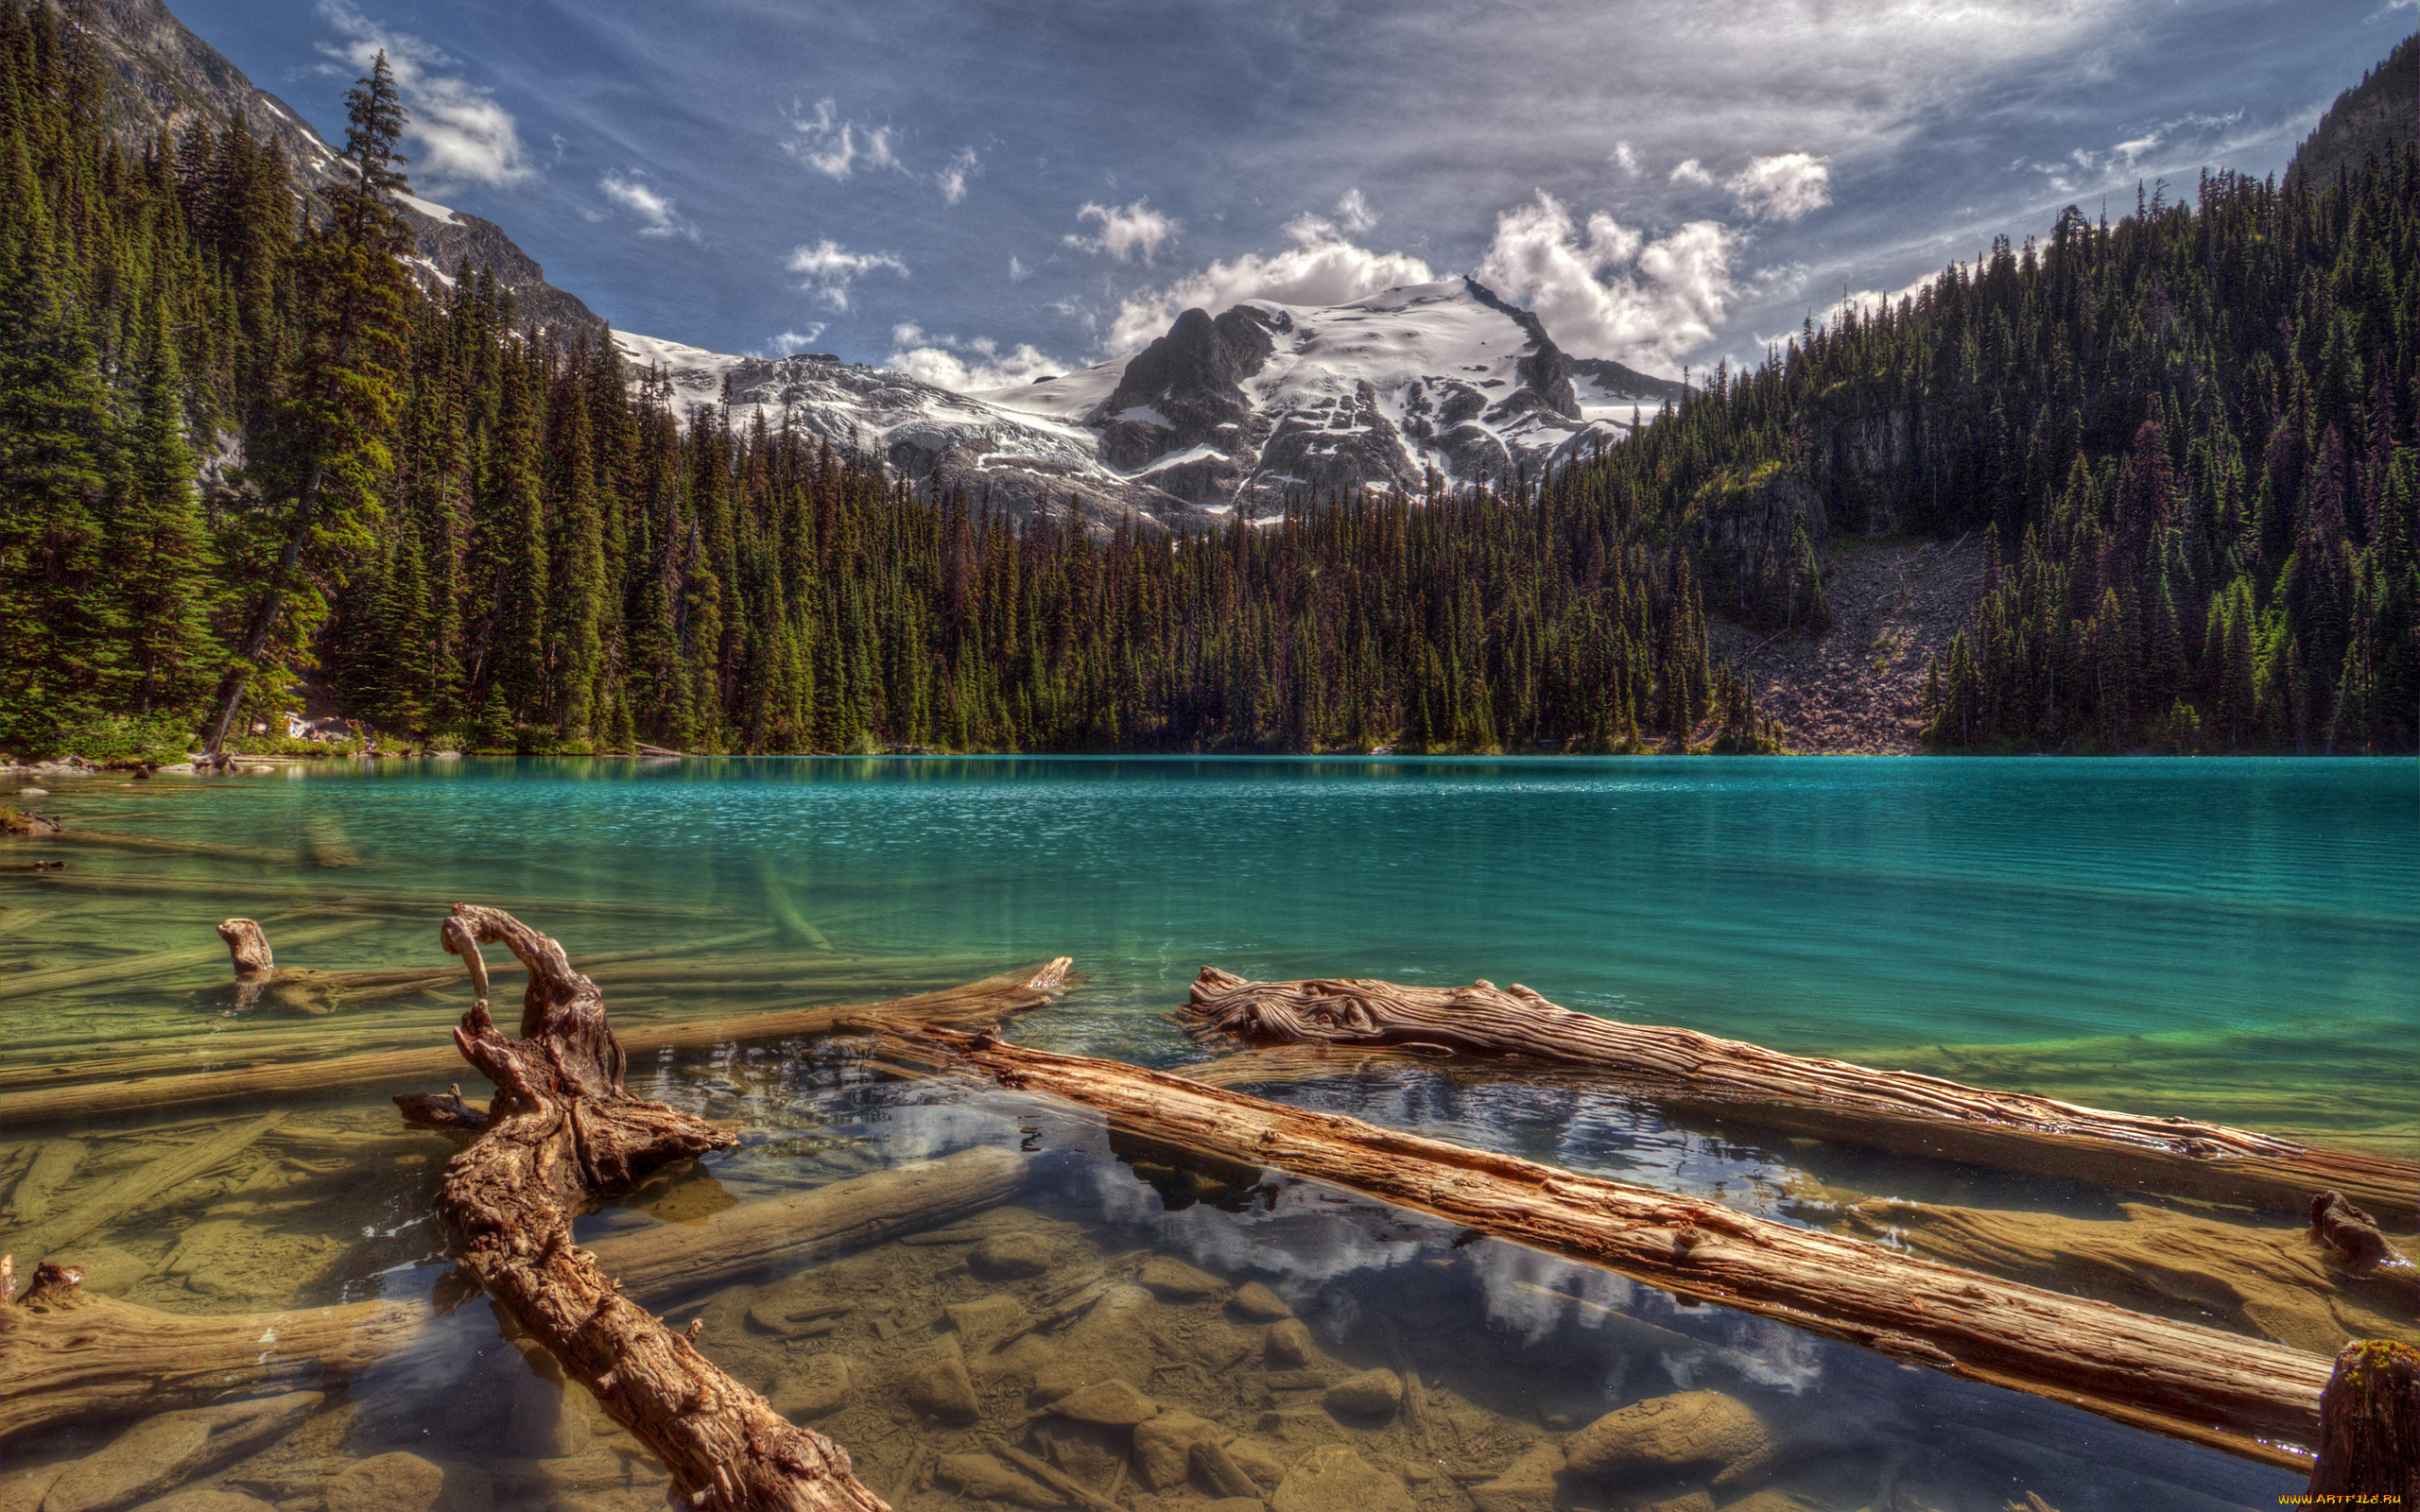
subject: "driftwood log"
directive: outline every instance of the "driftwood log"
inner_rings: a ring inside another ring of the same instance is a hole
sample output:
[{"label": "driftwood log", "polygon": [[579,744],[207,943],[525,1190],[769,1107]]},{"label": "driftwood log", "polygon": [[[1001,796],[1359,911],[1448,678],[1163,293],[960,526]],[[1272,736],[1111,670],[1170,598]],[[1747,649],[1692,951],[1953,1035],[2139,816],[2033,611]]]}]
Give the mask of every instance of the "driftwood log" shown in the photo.
[{"label": "driftwood log", "polygon": [[[26,1296],[9,1304],[10,1286],[0,1294],[0,1443],[26,1432],[207,1403],[229,1394],[315,1387],[353,1374],[417,1336],[433,1314],[424,1302],[377,1301],[265,1314],[177,1314],[85,1293],[73,1266],[42,1265]],[[1027,1178],[1024,1160],[1003,1148],[979,1148],[725,1210],[702,1224],[665,1224],[601,1239],[590,1249],[626,1293],[658,1306],[777,1266],[791,1265],[944,1227],[1012,1198]],[[13,1262],[0,1258],[0,1274],[13,1275]]]},{"label": "driftwood log", "polygon": [[1484,980],[1457,989],[1409,987],[1374,980],[1253,981],[1204,967],[1179,1019],[1198,1040],[1256,1046],[1317,1042],[1358,1046],[1423,1046],[1469,1056],[1513,1057],[1583,1067],[1655,1087],[1658,1098],[1718,1107],[1727,1122],[1985,1165],[2303,1213],[2317,1191],[2339,1191],[2396,1225],[2420,1224],[2420,1162],[2330,1149],[2182,1118],[2140,1116],[1832,1059],[1796,1057],[1682,1028],[1630,1024],[1564,1009],[1517,983],[1501,990]]},{"label": "driftwood log", "polygon": [[[0,1092],[0,1126],[12,1129],[174,1109],[263,1101],[441,1078],[460,1069],[460,1057],[449,1047],[416,1047],[313,1061],[306,1059],[165,1075],[129,1074]],[[850,1031],[892,1022],[933,1022],[977,1028],[1049,1003],[1064,985],[1070,961],[1062,957],[956,987],[872,1004],[807,1007],[685,1022],[642,1025],[621,1041],[631,1054]]]},{"label": "driftwood log", "polygon": [[1008,1087],[1058,1096],[1103,1111],[1115,1130],[1336,1184],[1560,1256],[1603,1266],[1689,1298],[1717,1302],[1963,1377],[2049,1397],[2131,1424],[2290,1469],[2309,1469],[2329,1363],[2322,1356],[1960,1270],[1846,1236],[1789,1227],[1724,1207],[1297,1108],[1131,1066],[1011,1046],[994,1037],[936,1033],[926,1039]]},{"label": "driftwood log", "polygon": [[[444,946],[469,967],[478,997],[453,1036],[460,1053],[497,1087],[485,1131],[449,1163],[435,1206],[460,1267],[614,1418],[656,1454],[689,1506],[826,1512],[887,1512],[886,1504],[855,1476],[846,1452],[822,1435],[786,1421],[761,1396],[732,1379],[660,1319],[629,1297],[572,1238],[571,1222],[598,1199],[628,1192],[649,1171],[738,1143],[730,1130],[629,1092],[623,1081],[629,1053],[614,1036],[598,988],[571,968],[561,945],[498,910],[458,903],[443,928]],[[529,972],[518,1040],[500,1032],[489,1014],[481,943],[504,943]]]},{"label": "driftwood log", "polygon": [[2322,1442],[2308,1493],[2312,1503],[2420,1509],[2420,1349],[2399,1343],[2368,1341],[2349,1346],[2338,1354],[2334,1372],[2323,1397]]}]

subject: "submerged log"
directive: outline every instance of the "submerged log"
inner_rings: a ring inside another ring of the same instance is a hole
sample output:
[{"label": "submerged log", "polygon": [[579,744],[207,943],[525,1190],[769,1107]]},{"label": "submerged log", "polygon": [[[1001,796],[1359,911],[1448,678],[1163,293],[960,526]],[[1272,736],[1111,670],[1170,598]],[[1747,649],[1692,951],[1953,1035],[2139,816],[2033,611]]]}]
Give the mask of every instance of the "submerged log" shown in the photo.
[{"label": "submerged log", "polygon": [[[13,974],[0,979],[0,1001],[44,994],[97,983],[112,983],[187,971],[212,963],[233,946],[230,945],[186,947],[149,953],[80,966]],[[288,945],[311,943],[353,933],[360,927],[356,920],[320,924],[288,933]]]},{"label": "submerged log", "polygon": [[1682,1028],[1631,1024],[1567,1010],[1517,984],[1501,990],[1484,980],[1458,989],[1409,987],[1374,980],[1253,981],[1204,967],[1179,1019],[1197,1039],[1259,1046],[1317,1042],[1359,1046],[1424,1046],[1464,1055],[1522,1057],[1583,1067],[1663,1088],[1677,1101],[1715,1106],[1733,1123],[2015,1170],[2304,1213],[2314,1191],[2342,1192],[2397,1224],[2420,1223],[2420,1162],[2337,1150],[2182,1118],[2139,1116],[1832,1059],[1796,1057]]},{"label": "submerged log", "polygon": [[[123,1075],[0,1092],[0,1127],[11,1128],[115,1117],[132,1113],[259,1101],[442,1078],[458,1070],[461,1059],[450,1047],[417,1047],[312,1061],[305,1060],[166,1075]],[[850,1031],[892,1023],[929,1022],[977,1028],[1049,1003],[1064,986],[1070,961],[1063,957],[951,988],[872,1004],[817,1006],[688,1022],[642,1025],[621,1039],[631,1055]],[[241,1053],[239,1040],[213,1047],[221,1054]]]},{"label": "submerged log", "polygon": [[[316,1387],[356,1371],[412,1339],[433,1315],[427,1304],[382,1301],[261,1314],[188,1315],[82,1293],[73,1267],[43,1265],[23,1304],[0,1308],[0,1444],[14,1435],[74,1423],[156,1413],[219,1400],[231,1392]],[[590,1250],[627,1293],[658,1307],[760,1271],[798,1264],[956,1223],[1012,1198],[1027,1178],[1024,1161],[1007,1149],[979,1148],[725,1210],[702,1224],[666,1224],[600,1239]]]},{"label": "submerged log", "polygon": [[2328,1362],[2302,1351],[1960,1270],[1845,1236],[1789,1227],[1724,1207],[1297,1108],[1125,1065],[1011,1046],[994,1037],[936,1033],[928,1038],[1006,1086],[1056,1095],[1104,1111],[1115,1127],[1225,1159],[1247,1160],[1342,1186],[1492,1235],[1618,1272],[1691,1299],[1716,1301],[1914,1364],[2062,1400],[2127,1423],[2292,1469],[2309,1468]]},{"label": "submerged log", "polygon": [[[629,1297],[572,1238],[570,1223],[597,1198],[625,1193],[654,1169],[737,1143],[727,1129],[629,1092],[622,1080],[629,1054],[614,1037],[596,986],[571,969],[561,946],[499,910],[457,904],[442,939],[470,970],[478,997],[454,1034],[458,1049],[498,1088],[485,1132],[449,1163],[435,1206],[459,1266],[613,1418],[655,1453],[690,1506],[873,1512],[886,1504],[854,1476],[847,1453],[823,1435],[790,1423]],[[505,943],[528,970],[520,1039],[502,1034],[489,1016],[481,943]]]}]

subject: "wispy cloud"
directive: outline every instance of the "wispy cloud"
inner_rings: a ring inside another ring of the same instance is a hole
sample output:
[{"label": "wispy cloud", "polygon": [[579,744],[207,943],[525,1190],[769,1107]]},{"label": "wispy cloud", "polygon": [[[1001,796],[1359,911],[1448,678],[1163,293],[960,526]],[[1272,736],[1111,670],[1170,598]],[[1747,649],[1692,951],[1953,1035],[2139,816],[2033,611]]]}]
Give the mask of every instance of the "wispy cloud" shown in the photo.
[{"label": "wispy cloud", "polygon": [[1715,181],[1711,174],[1703,167],[1699,159],[1693,157],[1682,161],[1672,169],[1668,177],[1668,182],[1701,187],[1710,187]]},{"label": "wispy cloud", "polygon": [[1829,175],[1826,161],[1803,151],[1752,159],[1747,167],[1725,183],[1744,210],[1754,215],[1785,221],[1795,221],[1830,202]]},{"label": "wispy cloud", "polygon": [[505,188],[526,181],[534,174],[513,115],[497,103],[491,91],[446,71],[459,61],[421,38],[392,29],[364,15],[346,0],[320,0],[319,13],[342,38],[338,43],[318,44],[321,54],[340,60],[358,77],[369,74],[377,56],[384,51],[409,118],[406,133],[417,147],[414,176],[434,187],[466,180]]},{"label": "wispy cloud", "polygon": [[1071,365],[1045,353],[1031,344],[1022,343],[1005,352],[992,338],[930,335],[914,323],[901,323],[892,329],[892,351],[886,365],[921,381],[960,392],[988,390],[1018,386],[1069,371]]},{"label": "wispy cloud", "polygon": [[641,218],[640,235],[658,237],[679,236],[695,242],[700,238],[697,228],[676,213],[675,200],[648,184],[642,169],[610,170],[600,178],[598,187],[611,201]]},{"label": "wispy cloud", "polygon": [[817,295],[830,309],[839,313],[850,308],[852,284],[867,273],[887,270],[904,278],[910,272],[907,264],[895,254],[886,251],[861,252],[848,250],[827,236],[811,246],[803,244],[792,250],[785,264],[789,271],[806,276],[802,287]]},{"label": "wispy cloud", "polygon": [[967,180],[980,172],[979,157],[972,146],[959,148],[936,175],[935,180],[946,204],[955,205],[963,200],[967,192]]},{"label": "wispy cloud", "polygon": [[834,96],[818,99],[811,113],[790,116],[791,134],[782,145],[785,151],[804,164],[838,181],[851,179],[860,163],[871,169],[904,169],[895,152],[893,131],[890,126],[871,127],[839,116]]},{"label": "wispy cloud", "polygon": [[1182,230],[1180,223],[1161,213],[1149,208],[1147,200],[1139,199],[1119,209],[1087,201],[1078,212],[1079,221],[1097,221],[1100,229],[1098,235],[1067,234],[1063,239],[1065,245],[1109,256],[1121,263],[1138,259],[1147,265],[1152,262],[1160,249]]}]

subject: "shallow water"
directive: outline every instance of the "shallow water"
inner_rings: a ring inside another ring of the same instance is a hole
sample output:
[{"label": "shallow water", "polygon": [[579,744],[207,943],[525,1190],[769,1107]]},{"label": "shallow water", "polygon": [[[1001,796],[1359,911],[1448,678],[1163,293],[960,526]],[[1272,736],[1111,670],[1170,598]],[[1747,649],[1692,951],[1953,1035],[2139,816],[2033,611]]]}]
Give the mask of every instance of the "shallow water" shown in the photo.
[{"label": "shallow water", "polygon": [[[468,1000],[458,977],[354,998],[237,1003],[210,927],[232,913],[261,919],[285,967],[442,968],[433,924],[457,898],[509,905],[588,958],[622,1024],[894,995],[1066,953],[1082,982],[1013,1032],[1029,1042],[1167,1064],[1195,1054],[1162,1018],[1202,963],[1256,976],[1376,975],[1426,983],[1519,979],[1566,1005],[2154,1112],[2184,1112],[2412,1154],[2420,914],[2420,805],[2410,762],[1098,761],[427,763],[222,780],[64,785],[38,806],[94,830],[247,850],[247,856],[0,841],[0,862],[63,856],[64,871],[0,870],[0,994],[29,971],[91,978],[0,1001],[0,1091],[437,1043]],[[1462,1486],[1616,1405],[1699,1386],[1732,1393],[1798,1450],[1778,1512],[1991,1512],[2032,1490],[2060,1509],[2273,1504],[2287,1477],[2004,1392],[1972,1386],[1494,1243],[1461,1246],[1423,1218],[1290,1182],[1229,1209],[1152,1189],[1089,1122],[952,1084],[873,1080],[847,1054],[752,1047],[651,1059],[647,1091],[757,1130],[751,1143],[584,1228],[712,1219],[740,1202],[980,1143],[1027,1150],[1035,1185],[995,1222],[1046,1234],[1062,1276],[1149,1249],[1274,1288],[1311,1328],[1331,1374],[1409,1359],[1434,1395],[1430,1430],[1338,1419],[1305,1390],[1203,1365],[1199,1340],[1256,1332],[1219,1305],[1127,1297],[1156,1329],[1134,1384],[1284,1458],[1337,1434],[1427,1512],[1470,1507]],[[440,1269],[426,1205],[448,1142],[400,1131],[382,1095],[0,1132],[0,1187],[20,1233],[171,1149],[282,1111],[234,1156],[76,1240],[95,1289],[175,1312],[230,1312],[428,1293]],[[1757,1140],[1611,1091],[1393,1071],[1270,1088],[1273,1095],[1818,1225],[1863,1194],[2117,1220],[2115,1194],[1789,1140]],[[497,1505],[658,1505],[661,1486],[614,1434],[566,1449],[561,1400],[470,1307],[235,1476],[269,1503],[319,1505],[329,1473],[397,1448],[459,1465]],[[965,1246],[910,1245],[679,1302],[675,1317],[706,1316],[708,1352],[769,1391],[816,1351],[851,1350],[860,1387],[827,1421],[876,1487],[912,1505],[984,1500],[938,1469],[979,1442],[900,1405],[899,1359],[958,1332],[943,1307],[1033,1292],[941,1263]],[[770,1342],[745,1315],[764,1286],[884,1293],[812,1341]],[[984,1387],[985,1430],[1079,1461],[1095,1451],[1027,1423],[1038,1357]],[[1689,1486],[1569,1483],[1564,1506],[1628,1505]],[[13,1463],[84,1452],[107,1432],[8,1446]]]}]

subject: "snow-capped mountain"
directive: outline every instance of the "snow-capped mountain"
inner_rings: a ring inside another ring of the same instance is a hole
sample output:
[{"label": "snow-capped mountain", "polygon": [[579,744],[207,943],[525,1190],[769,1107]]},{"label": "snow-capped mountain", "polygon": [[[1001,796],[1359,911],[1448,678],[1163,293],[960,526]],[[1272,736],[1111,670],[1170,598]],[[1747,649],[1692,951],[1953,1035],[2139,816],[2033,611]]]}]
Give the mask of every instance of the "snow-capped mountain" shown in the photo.
[{"label": "snow-capped mountain", "polygon": [[1131,359],[980,396],[995,405],[1098,433],[1104,462],[1215,513],[1245,502],[1265,507],[1355,488],[1420,492],[1431,485],[1506,484],[1522,472],[1533,477],[1578,450],[1624,436],[1633,407],[1653,411],[1682,387],[1606,363],[1592,364],[1582,389],[1577,364],[1558,348],[1534,314],[1515,308],[1472,280],[1404,286],[1335,307],[1312,308],[1246,301],[1213,318],[1198,309],[1182,315],[1168,333]]},{"label": "snow-capped mountain", "polygon": [[962,489],[968,499],[1021,514],[1069,505],[1098,527],[1127,521],[1145,527],[1177,525],[1199,513],[1191,505],[1103,462],[1097,434],[1080,425],[1009,409],[893,372],[815,352],[770,359],[720,354],[662,339],[617,332],[613,338],[639,383],[652,370],[671,385],[670,406],[685,422],[694,405],[718,405],[728,393],[731,425],[743,431],[760,418],[772,429],[788,423],[847,450],[875,454],[918,487],[943,494]]},{"label": "snow-capped mountain", "polygon": [[785,421],[883,457],[918,485],[984,496],[1019,511],[1072,501],[1090,521],[1171,524],[1365,489],[1407,493],[1536,477],[1583,449],[1626,436],[1633,411],[1654,412],[1685,388],[1606,361],[1573,361],[1555,345],[1539,319],[1468,280],[1401,287],[1332,308],[1245,301],[1215,317],[1193,309],[1136,355],[1005,389],[965,395],[820,353],[768,359],[729,356],[625,333],[615,338],[635,369],[659,369],[673,384],[675,411],[730,397],[735,426]]}]

